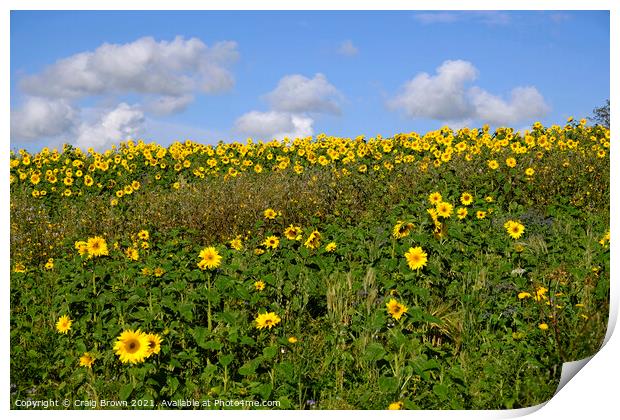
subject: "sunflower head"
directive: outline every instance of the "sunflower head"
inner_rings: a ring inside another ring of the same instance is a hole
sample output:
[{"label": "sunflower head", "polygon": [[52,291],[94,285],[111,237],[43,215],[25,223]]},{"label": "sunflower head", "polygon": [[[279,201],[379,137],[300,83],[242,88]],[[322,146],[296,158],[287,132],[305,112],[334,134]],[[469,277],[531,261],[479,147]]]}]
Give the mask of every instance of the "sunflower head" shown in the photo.
[{"label": "sunflower head", "polygon": [[209,269],[212,270],[220,266],[222,257],[219,254],[215,247],[207,247],[200,251],[199,256],[201,260],[199,261],[198,266],[201,270]]},{"label": "sunflower head", "polygon": [[273,312],[268,312],[270,313],[259,314],[255,320],[257,329],[261,329],[268,328],[270,329],[276,325],[281,322],[281,318]]},{"label": "sunflower head", "polygon": [[59,333],[63,334],[67,334],[68,332],[71,328],[72,324],[72,320],[66,315],[62,315],[58,320],[56,324],[56,328]]},{"label": "sunflower head", "polygon": [[143,362],[150,354],[149,351],[149,342],[147,334],[144,333],[139,330],[126,330],[121,333],[114,346],[114,349],[120,360],[123,364],[128,363],[135,364]]},{"label": "sunflower head", "polygon": [[420,247],[411,247],[405,254],[406,259],[409,266],[412,270],[417,270],[425,266],[427,262],[427,255],[425,251]]},{"label": "sunflower head", "polygon": [[79,362],[79,366],[87,367],[88,368],[92,368],[95,359],[93,357],[90,353],[86,352],[80,357]]},{"label": "sunflower head", "polygon": [[87,242],[86,247],[89,257],[106,256],[109,254],[107,244],[104,238],[99,236],[94,236],[96,237],[89,238]]}]

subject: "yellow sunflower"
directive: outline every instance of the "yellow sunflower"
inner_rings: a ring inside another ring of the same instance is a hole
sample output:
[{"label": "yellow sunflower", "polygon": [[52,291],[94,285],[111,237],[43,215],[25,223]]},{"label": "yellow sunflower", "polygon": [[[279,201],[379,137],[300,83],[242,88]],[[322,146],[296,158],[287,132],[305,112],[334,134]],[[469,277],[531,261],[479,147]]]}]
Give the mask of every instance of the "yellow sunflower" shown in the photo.
[{"label": "yellow sunflower", "polygon": [[138,238],[144,241],[150,240],[149,239],[150,236],[148,231],[146,230],[140,230],[142,231],[138,232]]},{"label": "yellow sunflower", "polygon": [[238,251],[241,251],[243,246],[242,243],[241,239],[242,238],[238,237],[234,239],[233,239],[229,242],[231,247],[232,248]]},{"label": "yellow sunflower", "polygon": [[403,402],[399,401],[397,402],[389,403],[388,410],[401,410],[403,406]]},{"label": "yellow sunflower", "polygon": [[509,235],[514,239],[518,239],[523,233],[525,229],[524,225],[517,221],[509,220],[504,224],[504,226]]},{"label": "yellow sunflower", "polygon": [[81,366],[91,368],[95,360],[90,353],[86,352],[80,357],[79,362],[79,366]]},{"label": "yellow sunflower", "polygon": [[442,202],[442,195],[438,192],[434,192],[429,195],[428,199],[431,204],[436,205],[441,202]]},{"label": "yellow sunflower", "polygon": [[161,345],[162,339],[158,334],[154,334],[150,333],[146,335],[146,336],[148,343],[147,357],[151,356],[153,354],[159,354],[161,349]]},{"label": "yellow sunflower", "polygon": [[264,281],[260,280],[254,282],[254,286],[257,291],[261,291],[264,290],[265,286],[265,285]]},{"label": "yellow sunflower", "polygon": [[56,328],[59,333],[63,334],[67,334],[68,332],[71,328],[72,324],[72,320],[66,315],[62,315],[58,320],[56,324]]},{"label": "yellow sunflower", "polygon": [[457,211],[457,215],[458,219],[463,219],[468,215],[468,211],[466,208],[462,207],[460,207]]},{"label": "yellow sunflower", "polygon": [[126,330],[122,332],[115,343],[114,348],[122,363],[130,363],[135,364],[143,362],[149,355],[149,342],[147,334],[144,333],[139,330]]},{"label": "yellow sunflower", "polygon": [[414,248],[410,248],[405,254],[406,259],[409,266],[412,270],[417,270],[425,266],[427,262],[427,255],[425,251],[420,247],[416,247]]},{"label": "yellow sunflower", "polygon": [[208,269],[212,270],[220,266],[222,257],[219,254],[217,250],[213,247],[208,247],[201,250],[199,256],[202,260],[198,263],[198,267],[203,270]]},{"label": "yellow sunflower", "polygon": [[460,200],[462,204],[466,206],[470,205],[473,201],[473,197],[470,193],[466,192],[464,192],[461,196]]},{"label": "yellow sunflower", "polygon": [[279,238],[275,236],[268,236],[263,243],[264,246],[268,248],[276,249],[278,247],[279,243]]},{"label": "yellow sunflower", "polygon": [[408,311],[408,308],[402,304],[397,301],[396,299],[392,298],[386,304],[387,310],[388,312],[394,319],[399,320],[402,316],[402,315]]},{"label": "yellow sunflower", "polygon": [[255,320],[257,329],[267,328],[271,329],[274,326],[281,322],[281,318],[273,312],[268,312],[270,313],[259,314]]},{"label": "yellow sunflower", "polygon": [[269,208],[264,211],[264,217],[267,219],[272,220],[276,218],[277,214],[278,213],[274,210],[270,208]]},{"label": "yellow sunflower", "polygon": [[438,215],[442,217],[447,218],[452,214],[453,210],[453,206],[450,204],[446,202],[441,202],[436,205],[436,210]]},{"label": "yellow sunflower", "polygon": [[337,247],[337,246],[335,242],[331,242],[326,245],[325,250],[328,252],[333,252]]},{"label": "yellow sunflower", "polygon": [[108,256],[108,248],[105,239],[99,236],[94,236],[96,237],[89,238],[87,242],[86,248],[89,255],[89,257],[104,256]]}]

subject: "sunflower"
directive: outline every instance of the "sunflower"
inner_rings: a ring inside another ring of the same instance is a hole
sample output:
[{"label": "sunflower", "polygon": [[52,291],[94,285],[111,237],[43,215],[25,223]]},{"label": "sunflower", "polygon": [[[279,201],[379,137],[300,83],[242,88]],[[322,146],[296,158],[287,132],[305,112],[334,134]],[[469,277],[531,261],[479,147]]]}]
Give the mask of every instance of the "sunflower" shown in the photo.
[{"label": "sunflower", "polygon": [[165,272],[165,270],[161,267],[156,267],[153,271],[153,275],[156,277],[162,277]]},{"label": "sunflower", "polygon": [[137,261],[139,258],[139,253],[137,249],[130,247],[129,247],[125,250],[125,254],[127,258],[133,261]]},{"label": "sunflower", "polygon": [[331,242],[326,245],[325,250],[328,252],[333,252],[336,248],[337,246],[335,242]]},{"label": "sunflower", "polygon": [[468,211],[466,208],[462,207],[460,207],[457,211],[457,215],[458,219],[463,219],[468,215]]},{"label": "sunflower", "polygon": [[122,363],[130,363],[135,364],[143,362],[145,358],[149,356],[149,342],[147,334],[143,333],[139,329],[135,331],[129,330],[123,331],[117,339],[114,348]]},{"label": "sunflower", "polygon": [[301,234],[302,230],[301,227],[291,225],[284,230],[284,234],[288,240],[300,240],[301,238]]},{"label": "sunflower", "polygon": [[464,192],[461,196],[460,200],[462,204],[466,206],[470,205],[473,201],[473,197],[470,193],[466,192]]},{"label": "sunflower", "polygon": [[264,217],[267,219],[272,220],[276,218],[277,214],[278,213],[274,210],[270,208],[269,208],[264,211]]},{"label": "sunflower", "polygon": [[139,239],[143,240],[144,241],[148,241],[150,237],[149,232],[146,230],[141,230],[137,235]]},{"label": "sunflower", "polygon": [[477,210],[476,217],[479,219],[484,219],[486,216],[487,213],[488,212],[479,210],[478,212]]},{"label": "sunflower", "polygon": [[405,255],[407,262],[409,266],[412,270],[417,270],[425,266],[427,262],[427,255],[425,251],[420,247],[416,247],[414,248],[409,248],[408,252]]},{"label": "sunflower", "polygon": [[276,249],[278,247],[279,243],[279,238],[275,236],[268,236],[263,243],[264,246],[268,248]]},{"label": "sunflower", "polygon": [[447,218],[452,214],[453,210],[453,206],[450,204],[446,202],[441,202],[436,205],[436,210],[438,215],[442,217]]},{"label": "sunflower", "polygon": [[79,366],[81,366],[91,368],[95,360],[90,353],[86,352],[80,357],[79,362]]},{"label": "sunflower", "polygon": [[515,158],[513,157],[508,157],[505,162],[508,167],[513,168],[516,166],[517,162]]},{"label": "sunflower", "polygon": [[281,322],[281,318],[273,312],[268,312],[270,313],[259,314],[255,320],[257,329],[267,328],[271,329],[274,326]]},{"label": "sunflower", "polygon": [[495,160],[489,160],[488,163],[489,168],[493,170],[498,169],[499,167],[499,165],[497,161]]},{"label": "sunflower", "polygon": [[321,235],[320,234],[317,230],[314,230],[309,236],[305,243],[304,244],[307,248],[314,249],[318,248],[320,244]]},{"label": "sunflower", "polygon": [[264,281],[260,280],[254,282],[254,286],[257,291],[261,291],[264,290],[265,286],[265,285]]},{"label": "sunflower", "polygon": [[431,204],[436,205],[442,201],[442,195],[438,192],[434,192],[429,195],[428,199]]},{"label": "sunflower", "polygon": [[524,225],[517,221],[509,220],[504,224],[504,226],[509,235],[514,239],[518,239],[523,233],[525,229]]},{"label": "sunflower", "polygon": [[63,334],[67,334],[69,330],[70,330],[72,325],[72,320],[66,315],[62,315],[58,320],[56,324],[56,328],[58,332]]},{"label": "sunflower", "polygon": [[200,256],[201,260],[198,264],[198,267],[203,270],[206,268],[212,270],[220,266],[221,260],[222,258],[214,247],[207,247],[200,251],[199,258]]},{"label": "sunflower", "polygon": [[16,273],[25,273],[26,271],[26,266],[22,263],[15,263],[13,271]]},{"label": "sunflower", "polygon": [[530,176],[530,177],[534,175],[535,171],[533,168],[529,167],[525,170],[525,172],[526,176]]},{"label": "sunflower", "polygon": [[294,344],[298,342],[298,339],[294,336],[292,336],[288,338],[288,342],[291,344]]},{"label": "sunflower", "polygon": [[161,347],[162,338],[157,334],[148,333],[146,336],[148,342],[147,357],[151,356],[153,354],[159,354]]},{"label": "sunflower", "polygon": [[88,239],[86,247],[89,257],[101,256],[108,255],[108,248],[105,239],[99,236],[97,236]]},{"label": "sunflower", "polygon": [[54,267],[54,260],[53,258],[49,258],[44,267],[48,270],[52,270]]},{"label": "sunflower", "polygon": [[396,224],[393,229],[392,234],[394,238],[399,239],[406,237],[409,235],[414,226],[412,223],[405,222],[399,220]]},{"label": "sunflower", "polygon": [[403,314],[407,312],[408,308],[402,304],[397,301],[397,300],[393,298],[391,299],[390,299],[386,305],[388,313],[395,319],[398,320],[402,317]]},{"label": "sunflower", "polygon": [[542,323],[538,325],[538,328],[544,331],[545,329],[546,331],[549,327],[547,323]]},{"label": "sunflower", "polygon": [[401,410],[403,406],[403,402],[399,401],[391,403],[390,403],[388,407],[388,410]]},{"label": "sunflower", "polygon": [[521,300],[532,296],[531,295],[529,292],[521,292],[518,294],[518,298]]},{"label": "sunflower", "polygon": [[238,251],[241,251],[243,246],[242,243],[241,238],[239,237],[236,238],[231,240],[229,243],[231,247],[232,248]]}]

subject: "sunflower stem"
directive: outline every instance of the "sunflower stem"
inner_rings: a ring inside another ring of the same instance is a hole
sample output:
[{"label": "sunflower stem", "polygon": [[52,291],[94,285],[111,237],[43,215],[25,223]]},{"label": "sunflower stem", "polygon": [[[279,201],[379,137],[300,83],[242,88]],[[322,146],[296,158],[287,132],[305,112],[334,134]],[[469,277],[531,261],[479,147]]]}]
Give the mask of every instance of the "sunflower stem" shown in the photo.
[{"label": "sunflower stem", "polygon": [[207,284],[208,288],[208,298],[207,307],[208,311],[207,315],[208,327],[208,331],[212,333],[212,312],[211,293],[212,285],[211,285],[214,275],[212,271],[209,276]]}]

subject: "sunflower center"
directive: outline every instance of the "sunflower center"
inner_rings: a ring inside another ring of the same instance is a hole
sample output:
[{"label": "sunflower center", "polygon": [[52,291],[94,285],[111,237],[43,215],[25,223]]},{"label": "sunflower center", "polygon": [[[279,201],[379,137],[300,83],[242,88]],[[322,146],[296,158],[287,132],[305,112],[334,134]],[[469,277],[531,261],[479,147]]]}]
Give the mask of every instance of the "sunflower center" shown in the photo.
[{"label": "sunflower center", "polygon": [[135,353],[139,350],[140,346],[140,343],[137,341],[139,340],[131,339],[126,344],[126,351],[131,354]]}]

